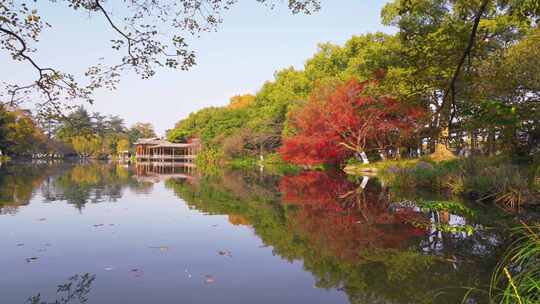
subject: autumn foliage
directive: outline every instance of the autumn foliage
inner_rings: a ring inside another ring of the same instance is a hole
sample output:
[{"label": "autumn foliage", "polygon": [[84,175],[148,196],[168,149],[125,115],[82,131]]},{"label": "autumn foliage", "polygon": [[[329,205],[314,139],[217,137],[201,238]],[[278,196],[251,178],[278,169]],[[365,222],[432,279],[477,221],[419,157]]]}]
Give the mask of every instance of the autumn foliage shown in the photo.
[{"label": "autumn foliage", "polygon": [[403,139],[411,136],[419,127],[419,121],[423,114],[422,108],[405,105],[390,97],[384,96],[377,97],[367,96],[365,92],[368,86],[377,86],[377,81],[358,82],[354,79],[330,91],[323,90],[316,94],[312,95],[308,103],[297,111],[292,113],[289,118],[292,129],[296,131],[295,135],[284,139],[283,145],[280,152],[284,160],[297,164],[308,165],[315,165],[327,163],[338,163],[358,153],[370,150],[382,150],[398,146]]}]

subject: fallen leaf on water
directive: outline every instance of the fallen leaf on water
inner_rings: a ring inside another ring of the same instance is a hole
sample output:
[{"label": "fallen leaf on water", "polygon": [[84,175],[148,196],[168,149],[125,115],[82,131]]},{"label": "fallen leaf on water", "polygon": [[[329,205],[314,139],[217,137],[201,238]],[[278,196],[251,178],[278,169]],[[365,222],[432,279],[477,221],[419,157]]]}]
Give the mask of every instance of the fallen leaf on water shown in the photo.
[{"label": "fallen leaf on water", "polygon": [[35,262],[40,258],[38,257],[30,257],[25,259],[27,263],[31,263]]},{"label": "fallen leaf on water", "polygon": [[154,249],[158,249],[162,252],[166,252],[170,249],[169,248],[168,246],[150,246],[148,247]]},{"label": "fallen leaf on water", "polygon": [[100,227],[104,226],[104,224],[94,224],[93,227]]},{"label": "fallen leaf on water", "polygon": [[204,282],[206,283],[204,284],[210,284],[215,283],[215,277],[211,275],[206,275],[205,278]]},{"label": "fallen leaf on water", "polygon": [[232,255],[231,251],[225,250],[220,250],[219,252],[218,250],[218,254],[222,256],[225,256],[232,257]]},{"label": "fallen leaf on water", "polygon": [[17,243],[16,246],[19,247],[26,245],[23,243]]}]

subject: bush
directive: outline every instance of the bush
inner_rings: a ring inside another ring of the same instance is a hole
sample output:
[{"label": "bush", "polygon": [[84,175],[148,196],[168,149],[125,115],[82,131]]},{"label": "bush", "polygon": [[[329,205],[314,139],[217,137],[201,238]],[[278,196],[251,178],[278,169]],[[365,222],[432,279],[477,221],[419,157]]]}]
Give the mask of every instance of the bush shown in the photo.
[{"label": "bush", "polygon": [[212,149],[204,149],[199,152],[195,160],[195,163],[200,170],[210,172],[219,168],[221,163],[223,159],[223,152],[217,149],[210,148]]}]

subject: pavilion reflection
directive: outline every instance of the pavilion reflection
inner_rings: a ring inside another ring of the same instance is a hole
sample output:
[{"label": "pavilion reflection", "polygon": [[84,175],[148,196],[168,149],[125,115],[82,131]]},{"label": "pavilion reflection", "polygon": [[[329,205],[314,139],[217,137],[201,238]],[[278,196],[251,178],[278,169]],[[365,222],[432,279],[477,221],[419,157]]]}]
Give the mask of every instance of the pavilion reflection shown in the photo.
[{"label": "pavilion reflection", "polygon": [[147,182],[156,183],[171,179],[178,179],[191,180],[196,178],[198,173],[195,164],[191,163],[165,162],[138,162],[134,165],[135,169],[136,179],[141,182]]}]

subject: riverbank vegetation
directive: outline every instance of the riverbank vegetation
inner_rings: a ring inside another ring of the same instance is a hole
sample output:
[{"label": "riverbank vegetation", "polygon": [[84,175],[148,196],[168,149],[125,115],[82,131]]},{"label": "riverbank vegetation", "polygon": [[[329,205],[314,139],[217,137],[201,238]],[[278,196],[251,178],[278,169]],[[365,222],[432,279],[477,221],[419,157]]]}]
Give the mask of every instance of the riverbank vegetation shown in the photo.
[{"label": "riverbank vegetation", "polygon": [[537,151],[540,138],[540,110],[537,105],[540,88],[539,70],[540,36],[534,17],[539,12],[535,6],[517,8],[513,2],[482,1],[468,4],[439,1],[406,2],[394,1],[386,5],[381,13],[383,23],[398,29],[396,34],[370,33],[352,37],[343,45],[320,43],[318,52],[307,60],[302,69],[287,68],[276,73],[273,81],[266,82],[255,95],[234,96],[227,106],[203,109],[178,122],[168,136],[172,141],[178,136],[200,136],[206,149],[211,149],[225,160],[250,157],[259,159],[268,154],[279,152],[284,160],[304,167],[331,164],[343,165],[351,158],[367,161],[413,157],[432,154],[434,160],[444,160],[456,155],[506,156],[510,159],[529,162]]},{"label": "riverbank vegetation", "polygon": [[[305,62],[303,69],[288,68],[280,71],[255,94],[233,97],[227,106],[203,109],[178,122],[168,135],[172,141],[177,136],[201,136],[207,153],[201,153],[200,163],[225,162],[234,163],[236,159],[264,161],[265,157],[279,153],[281,160],[306,168],[319,168],[323,166],[360,166],[356,173],[364,173],[361,163],[369,163],[371,168],[381,167],[380,173],[392,187],[446,192],[482,201],[495,201],[506,207],[513,208],[538,202],[538,156],[540,137],[540,109],[537,104],[540,93],[540,33],[533,17],[538,12],[532,6],[519,11],[509,3],[481,2],[465,5],[441,1],[425,1],[417,5],[395,1],[386,5],[381,14],[383,22],[398,29],[396,34],[370,33],[353,37],[342,46],[329,43],[320,44],[317,53]],[[372,163],[379,160],[402,160],[397,163]]]},{"label": "riverbank vegetation", "polygon": [[114,157],[121,152],[130,151],[133,143],[139,138],[156,137],[152,125],[147,123],[136,123],[131,128],[127,128],[123,119],[117,116],[106,116],[100,113],[90,113],[85,109],[81,107],[76,108],[71,112],[61,116],[54,116],[34,115],[31,111],[14,108],[0,107],[0,149],[3,155],[12,157],[55,158],[72,157],[104,159]]},{"label": "riverbank vegetation", "polygon": [[360,164],[356,162],[344,168],[349,174],[358,175],[364,175],[374,173],[389,187],[407,197],[414,197],[417,192],[436,192],[448,197],[459,197],[480,202],[494,202],[509,210],[515,211],[526,205],[540,205],[538,170],[537,166],[531,165],[504,157],[486,157],[472,156],[465,158],[459,158],[438,162],[426,157],[415,159],[378,162],[370,164]]},{"label": "riverbank vegetation", "polygon": [[524,223],[521,227],[515,229],[516,239],[498,266],[492,278],[490,293],[491,300],[496,303],[512,303],[531,304],[540,302],[540,225],[528,225]]}]

